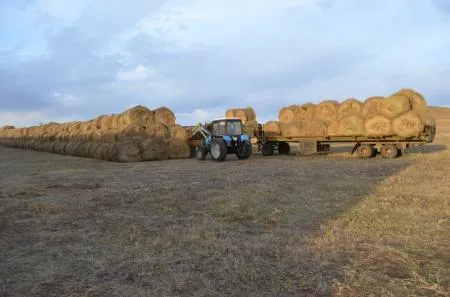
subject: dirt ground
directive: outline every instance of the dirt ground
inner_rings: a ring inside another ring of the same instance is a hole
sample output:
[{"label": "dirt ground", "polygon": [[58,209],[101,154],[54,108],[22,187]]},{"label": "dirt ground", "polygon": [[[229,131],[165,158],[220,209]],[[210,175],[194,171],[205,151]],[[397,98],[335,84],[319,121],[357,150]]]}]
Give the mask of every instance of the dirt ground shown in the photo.
[{"label": "dirt ground", "polygon": [[224,163],[191,159],[128,164],[123,164],[0,147],[0,296],[320,296],[449,296],[450,196],[450,111],[436,108],[439,117],[437,143],[413,149],[401,158],[390,160],[378,158],[367,160],[350,156],[348,147],[333,148],[332,154],[306,157],[278,156],[263,157],[257,152],[249,160],[241,161],[232,157]]}]

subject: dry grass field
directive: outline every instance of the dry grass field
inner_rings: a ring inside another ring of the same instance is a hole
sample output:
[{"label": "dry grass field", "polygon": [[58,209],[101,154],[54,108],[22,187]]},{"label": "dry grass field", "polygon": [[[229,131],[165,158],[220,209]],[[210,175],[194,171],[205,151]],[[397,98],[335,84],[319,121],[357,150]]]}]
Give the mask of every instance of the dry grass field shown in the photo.
[{"label": "dry grass field", "polygon": [[263,157],[257,152],[248,160],[242,162],[233,157],[223,163],[191,159],[141,163],[116,163],[14,149],[0,148],[0,296],[230,296],[450,296],[450,109],[434,108],[437,119],[437,138],[435,143],[414,149],[399,159],[360,159],[337,147],[328,156],[279,156]]}]

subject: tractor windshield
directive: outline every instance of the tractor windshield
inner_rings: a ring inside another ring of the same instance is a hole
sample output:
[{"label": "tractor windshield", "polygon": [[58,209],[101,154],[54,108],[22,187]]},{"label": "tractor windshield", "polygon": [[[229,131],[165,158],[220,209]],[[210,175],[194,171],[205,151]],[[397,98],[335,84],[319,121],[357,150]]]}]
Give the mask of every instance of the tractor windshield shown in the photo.
[{"label": "tractor windshield", "polygon": [[241,135],[242,133],[242,126],[240,121],[228,121],[227,126],[227,134],[230,135]]}]

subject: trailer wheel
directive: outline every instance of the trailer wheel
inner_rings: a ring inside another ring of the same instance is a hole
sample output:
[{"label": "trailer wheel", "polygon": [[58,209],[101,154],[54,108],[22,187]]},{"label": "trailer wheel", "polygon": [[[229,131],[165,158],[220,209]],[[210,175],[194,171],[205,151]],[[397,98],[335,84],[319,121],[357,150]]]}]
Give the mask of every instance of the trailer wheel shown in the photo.
[{"label": "trailer wheel", "polygon": [[285,142],[280,142],[278,145],[278,153],[281,155],[289,155],[290,151],[290,147],[289,143]]},{"label": "trailer wheel", "polygon": [[361,144],[358,148],[358,156],[362,158],[369,158],[374,157],[376,152],[375,151],[374,147],[368,144]]},{"label": "trailer wheel", "polygon": [[264,156],[273,155],[274,151],[273,144],[271,142],[267,142],[262,145],[262,153]]},{"label": "trailer wheel", "polygon": [[386,144],[382,146],[381,151],[381,155],[385,158],[397,158],[400,154],[399,149],[393,144]]}]

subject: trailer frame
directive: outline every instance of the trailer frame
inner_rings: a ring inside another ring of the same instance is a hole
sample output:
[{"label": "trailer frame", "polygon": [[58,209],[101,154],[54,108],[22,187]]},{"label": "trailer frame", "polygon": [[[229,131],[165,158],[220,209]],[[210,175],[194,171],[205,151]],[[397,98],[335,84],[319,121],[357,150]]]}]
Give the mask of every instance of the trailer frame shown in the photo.
[{"label": "trailer frame", "polygon": [[[353,144],[352,155],[357,152],[360,158],[370,158],[376,156],[379,152],[383,157],[390,158],[396,158],[400,156],[411,146],[420,146],[433,142],[436,134],[436,126],[425,125],[423,130],[416,138],[405,138],[393,136],[380,137],[348,136],[309,137],[294,137],[266,135],[264,131],[264,125],[258,123],[258,129],[255,128],[253,137],[257,140],[255,143],[258,147],[258,151],[261,151],[264,156],[271,155],[277,150],[279,154],[286,155],[290,153],[290,143],[298,143],[300,148],[300,154],[325,154],[329,152],[331,144]],[[299,155],[299,150],[296,154]]]}]

